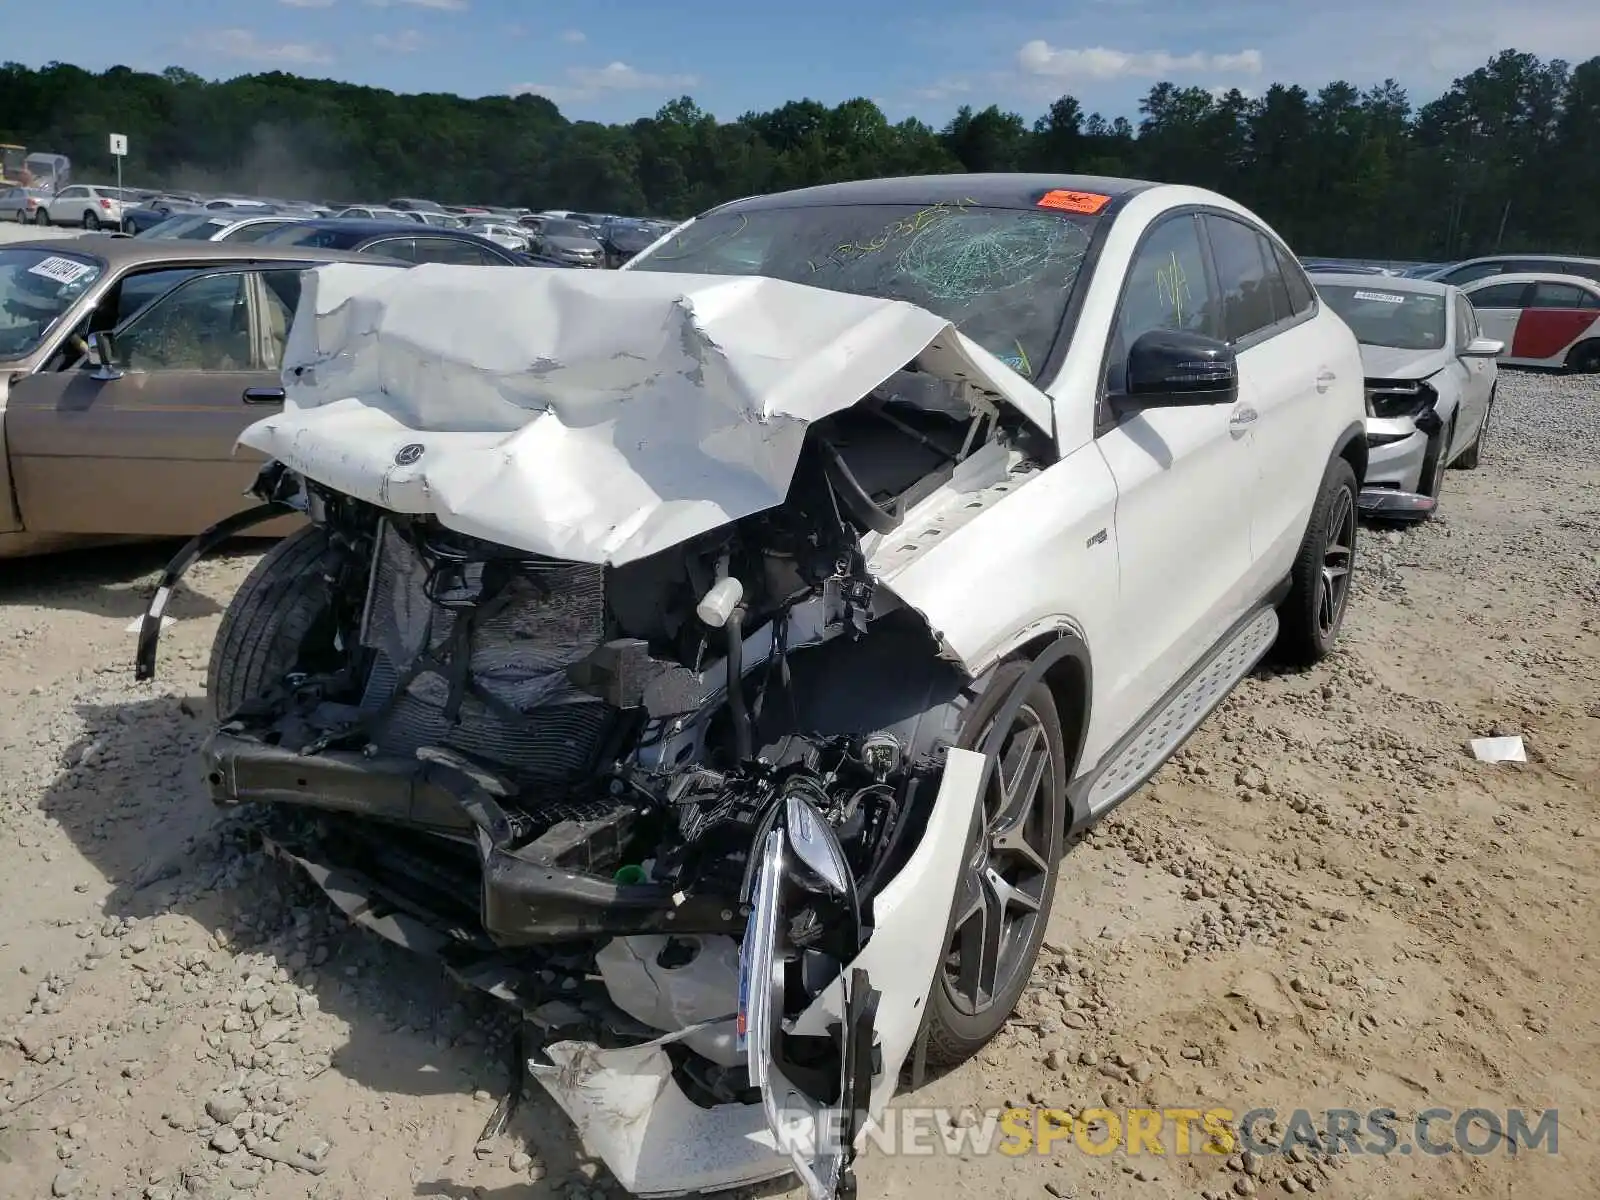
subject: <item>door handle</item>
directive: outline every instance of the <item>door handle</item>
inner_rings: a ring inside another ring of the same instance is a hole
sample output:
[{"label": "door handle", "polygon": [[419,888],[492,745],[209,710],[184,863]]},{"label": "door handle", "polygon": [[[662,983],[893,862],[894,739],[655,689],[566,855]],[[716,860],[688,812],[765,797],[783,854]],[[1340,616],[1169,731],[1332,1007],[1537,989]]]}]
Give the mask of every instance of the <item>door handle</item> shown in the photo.
[{"label": "door handle", "polygon": [[286,399],[285,389],[281,387],[253,387],[244,389],[241,399],[245,404],[271,404],[280,403]]},{"label": "door handle", "polygon": [[1316,390],[1320,393],[1326,393],[1332,385],[1337,379],[1337,374],[1325,368],[1318,373],[1316,380]]},{"label": "door handle", "polygon": [[1236,439],[1243,437],[1258,418],[1258,413],[1253,407],[1244,406],[1234,410],[1230,416],[1229,428],[1231,436]]}]

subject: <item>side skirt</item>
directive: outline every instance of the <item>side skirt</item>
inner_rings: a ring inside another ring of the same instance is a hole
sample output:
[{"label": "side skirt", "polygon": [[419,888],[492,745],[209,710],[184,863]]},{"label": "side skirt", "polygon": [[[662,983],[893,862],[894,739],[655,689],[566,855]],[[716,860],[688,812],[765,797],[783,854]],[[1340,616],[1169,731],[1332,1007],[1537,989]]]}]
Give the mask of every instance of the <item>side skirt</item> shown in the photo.
[{"label": "side skirt", "polygon": [[1184,678],[1156,704],[1144,721],[1118,742],[1098,767],[1068,786],[1069,838],[1079,837],[1151,778],[1271,649],[1278,634],[1279,621],[1275,605],[1280,602],[1285,589],[1280,586],[1265,602],[1240,620]]}]

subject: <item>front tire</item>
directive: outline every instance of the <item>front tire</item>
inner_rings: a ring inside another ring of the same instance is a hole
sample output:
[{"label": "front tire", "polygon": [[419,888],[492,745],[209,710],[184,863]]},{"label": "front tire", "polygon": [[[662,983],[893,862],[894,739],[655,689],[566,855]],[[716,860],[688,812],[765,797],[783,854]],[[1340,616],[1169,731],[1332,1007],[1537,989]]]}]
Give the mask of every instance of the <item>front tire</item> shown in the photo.
[{"label": "front tire", "polygon": [[283,680],[321,636],[332,637],[327,627],[331,609],[329,590],[322,564],[333,552],[324,527],[307,525],[282,539],[258,561],[224,611],[208,663],[206,691],[214,719],[223,719]]},{"label": "front tire", "polygon": [[1488,430],[1496,394],[1492,390],[1476,435],[1471,445],[1466,448],[1457,459],[1453,466],[1465,470],[1474,470],[1480,465],[1482,446]]},{"label": "front tire", "polygon": [[48,211],[43,208],[38,208],[35,213],[35,224],[42,226],[50,226],[51,220]]},{"label": "front tire", "polygon": [[1340,631],[1347,606],[1355,559],[1358,526],[1356,505],[1358,486],[1354,470],[1344,458],[1335,458],[1326,469],[1303,542],[1292,569],[1290,593],[1279,608],[1280,627],[1274,655],[1287,666],[1306,669],[1329,655]]},{"label": "front tire", "polygon": [[962,880],[952,901],[945,957],[931,987],[927,1011],[927,1062],[942,1071],[970,1059],[1003,1028],[1028,984],[1051,911],[1065,831],[1068,764],[1063,733],[1053,695],[1043,679],[1028,686],[1004,733],[997,735],[997,720],[1029,667],[1024,661],[1002,664],[975,705],[963,713],[958,745],[969,750],[997,744],[996,758],[970,834]]}]

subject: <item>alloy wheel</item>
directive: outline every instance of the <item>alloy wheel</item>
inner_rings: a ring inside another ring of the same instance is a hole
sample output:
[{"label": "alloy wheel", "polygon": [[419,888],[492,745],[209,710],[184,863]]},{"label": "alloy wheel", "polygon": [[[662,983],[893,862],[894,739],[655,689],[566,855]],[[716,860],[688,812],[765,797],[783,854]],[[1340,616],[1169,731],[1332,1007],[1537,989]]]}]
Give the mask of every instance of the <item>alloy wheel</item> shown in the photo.
[{"label": "alloy wheel", "polygon": [[1328,530],[1319,582],[1316,611],[1319,632],[1324,639],[1330,639],[1338,627],[1348,598],[1356,532],[1356,514],[1352,496],[1347,488],[1341,488],[1336,494],[1329,513]]},{"label": "alloy wheel", "polygon": [[[1042,716],[1025,703],[1011,720],[983,800],[982,825],[967,858],[952,936],[945,958],[944,982],[955,1010],[970,1017],[984,1013],[1015,984],[1018,971],[1032,970],[1032,947],[1053,874],[1048,857],[1060,839],[1058,826],[1064,815],[1055,800],[1060,770]],[[980,744],[989,744],[992,727]]]}]

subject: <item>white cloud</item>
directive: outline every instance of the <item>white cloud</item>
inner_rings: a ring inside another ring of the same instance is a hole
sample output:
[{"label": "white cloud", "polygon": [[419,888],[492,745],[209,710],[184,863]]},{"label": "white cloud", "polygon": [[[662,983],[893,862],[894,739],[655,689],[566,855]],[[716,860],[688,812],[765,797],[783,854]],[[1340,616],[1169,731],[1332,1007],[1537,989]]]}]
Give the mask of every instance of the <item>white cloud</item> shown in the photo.
[{"label": "white cloud", "polygon": [[1022,46],[1017,57],[1019,65],[1026,74],[1060,80],[1090,80],[1101,81],[1131,78],[1158,79],[1201,72],[1255,76],[1262,72],[1264,65],[1262,53],[1255,49],[1244,49],[1234,53],[1205,53],[1197,51],[1181,56],[1164,51],[1130,52],[1098,47],[1080,49],[1053,47],[1041,39],[1033,39]]},{"label": "white cloud", "polygon": [[279,3],[289,7],[304,9],[322,9],[332,7],[337,0],[278,0]]},{"label": "white cloud", "polygon": [[569,29],[562,32],[560,36],[561,41],[570,44],[581,44],[587,41],[586,35],[581,30],[573,29]]},{"label": "white cloud", "polygon": [[671,92],[693,87],[699,84],[699,77],[694,75],[644,73],[618,60],[600,68],[571,67],[566,70],[564,82],[556,84],[538,83],[517,84],[509,90],[511,95],[538,94],[558,103],[594,99],[604,94],[625,91],[642,91]]},{"label": "white cloud", "polygon": [[379,33],[372,36],[372,42],[375,48],[388,53],[407,54],[413,53],[421,49],[424,43],[424,39],[421,33],[414,29],[406,29],[395,33]]},{"label": "white cloud", "polygon": [[404,6],[441,11],[456,12],[466,11],[470,6],[469,0],[365,0],[369,6],[380,8]]},{"label": "white cloud", "polygon": [[201,32],[188,39],[188,47],[202,53],[240,61],[281,66],[302,66],[331,63],[334,55],[325,47],[314,43],[265,41],[252,31],[240,28],[231,28]]},{"label": "white cloud", "polygon": [[938,101],[966,95],[972,91],[972,85],[968,80],[959,78],[939,79],[928,86],[913,90],[910,94],[913,99],[921,101]]}]

